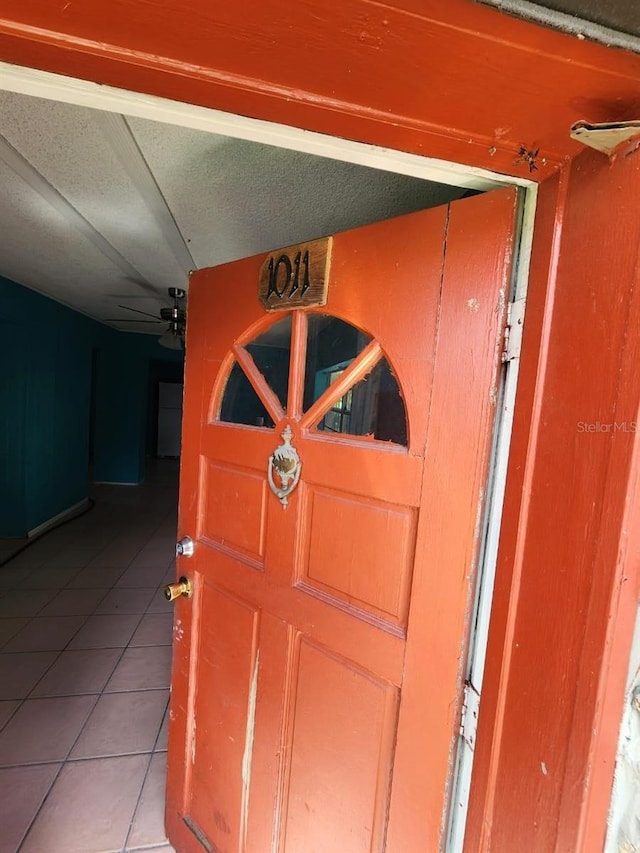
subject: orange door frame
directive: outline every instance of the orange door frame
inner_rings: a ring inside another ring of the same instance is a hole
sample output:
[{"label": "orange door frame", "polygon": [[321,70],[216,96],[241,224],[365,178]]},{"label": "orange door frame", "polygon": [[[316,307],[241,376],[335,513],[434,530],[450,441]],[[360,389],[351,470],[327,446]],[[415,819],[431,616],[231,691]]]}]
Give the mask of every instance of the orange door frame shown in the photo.
[{"label": "orange door frame", "polygon": [[635,154],[610,165],[602,155],[581,151],[567,134],[573,121],[636,118],[640,57],[532,26],[466,0],[305,0],[293,6],[284,0],[238,1],[223,8],[203,0],[150,3],[139,0],[96,0],[89,4],[53,4],[46,0],[5,0],[0,21],[0,60],[383,146],[541,181],[518,395],[466,845],[467,850],[601,851],[633,621],[640,585],[640,570],[629,557],[640,544],[636,507],[639,457],[635,432],[614,427],[638,421],[640,298],[635,286],[640,229],[635,203],[640,189],[640,168]]}]

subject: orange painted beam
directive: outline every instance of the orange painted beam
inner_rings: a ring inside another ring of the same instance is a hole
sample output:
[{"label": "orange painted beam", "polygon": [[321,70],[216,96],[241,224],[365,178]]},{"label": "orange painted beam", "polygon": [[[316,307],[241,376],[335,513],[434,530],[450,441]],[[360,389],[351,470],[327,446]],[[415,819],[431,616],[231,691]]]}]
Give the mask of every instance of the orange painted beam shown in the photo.
[{"label": "orange painted beam", "polygon": [[580,118],[592,121],[638,118],[640,58],[522,22],[466,0],[396,0],[387,4],[371,0],[303,0],[294,6],[279,0],[214,5],[203,0],[158,2],[95,0],[91,4],[53,3],[49,0],[4,0],[0,21],[0,58],[12,62],[332,134],[524,176],[530,175],[528,162],[518,154],[520,148],[536,152],[534,178],[543,178],[581,149],[568,138],[570,124]]}]

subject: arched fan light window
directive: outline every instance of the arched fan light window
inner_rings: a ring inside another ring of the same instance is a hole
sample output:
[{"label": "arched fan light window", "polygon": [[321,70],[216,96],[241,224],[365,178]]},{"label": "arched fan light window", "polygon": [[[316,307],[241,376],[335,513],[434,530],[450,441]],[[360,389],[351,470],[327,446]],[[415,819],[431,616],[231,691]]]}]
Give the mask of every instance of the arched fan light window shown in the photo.
[{"label": "arched fan light window", "polygon": [[406,413],[398,382],[378,342],[354,326],[333,316],[296,311],[276,321],[254,339],[234,349],[235,358],[228,376],[218,413],[219,421],[272,429],[284,416],[297,421],[301,426],[326,435],[351,435],[406,446],[408,434]]}]

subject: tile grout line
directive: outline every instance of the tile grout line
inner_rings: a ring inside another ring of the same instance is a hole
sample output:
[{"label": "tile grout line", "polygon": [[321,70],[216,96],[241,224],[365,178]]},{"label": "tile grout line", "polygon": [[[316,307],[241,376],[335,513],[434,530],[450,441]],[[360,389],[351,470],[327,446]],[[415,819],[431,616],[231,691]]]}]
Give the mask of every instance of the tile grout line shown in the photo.
[{"label": "tile grout line", "polygon": [[[100,698],[104,692],[104,686],[102,690],[99,694],[83,694],[95,696],[95,700],[87,716],[76,737],[67,752],[66,756],[60,764],[59,768],[44,797],[25,832],[16,852],[19,853],[28,837],[31,830],[39,816],[46,802],[63,770],[69,761],[69,756],[82,734]],[[105,687],[123,657],[127,647],[125,645],[111,673],[107,679],[106,678]],[[44,677],[44,674],[34,686],[28,695],[30,695]],[[57,661],[62,654],[62,650],[56,659]],[[83,626],[90,617],[89,615],[86,620],[82,624]]]},{"label": "tile grout line", "polygon": [[[36,810],[21,839],[17,849],[16,853],[19,853],[23,846],[31,830],[43,808],[49,796],[62,772],[63,769],[66,763],[66,759],[65,761],[61,762],[57,772],[51,782],[39,806]],[[20,707],[26,702],[28,698],[49,671],[57,661],[62,656],[64,649],[59,652],[59,653],[51,664],[51,665],[36,682],[28,693],[26,697],[22,700]],[[97,697],[87,717],[87,719],[81,728],[80,732],[78,735],[79,738],[81,732],[84,728],[89,717],[93,711],[98,700]],[[90,616],[91,614],[85,619],[78,630],[82,628]],[[67,753],[67,758],[73,747],[78,738],[76,740],[70,748]],[[74,578],[78,576],[83,569],[81,567],[74,577]],[[76,637],[77,632],[72,636]],[[72,637],[69,642],[74,638]],[[100,605],[98,604],[96,607]]]},{"label": "tile grout line", "polygon": [[[147,780],[149,776],[154,755],[159,754],[156,749],[164,723],[164,718],[168,711],[171,697],[169,687],[169,694],[165,708],[163,712],[159,729],[155,739],[147,767],[139,793],[134,810],[133,810],[129,826],[121,853],[127,853],[129,843],[135,820],[141,801],[144,788]],[[160,589],[166,585],[161,581],[156,590],[156,594],[160,593]],[[162,846],[153,848],[145,848],[151,850],[156,849],[161,850]]]},{"label": "tile grout line", "polygon": [[[158,754],[156,749],[164,723],[164,718],[168,711],[171,697],[169,687],[169,694],[167,701],[161,720],[160,726],[154,742],[152,750],[136,804],[132,814],[129,826],[121,853],[127,853],[129,843],[135,820],[141,801],[144,788],[147,780],[149,776],[154,755]],[[165,585],[163,580],[158,586],[156,590],[157,595]],[[145,848],[151,850],[156,849],[161,851],[163,847]],[[168,566],[164,576],[169,569]],[[171,563],[174,558],[172,557]]]},{"label": "tile grout line", "polygon": [[[147,587],[117,587],[118,582],[127,571],[153,541],[159,531],[166,527],[175,528],[175,511],[164,512],[160,521],[156,519],[146,536],[146,540],[136,549],[135,554],[125,565],[109,587],[89,587],[95,589],[105,589],[105,593],[99,599],[89,614],[60,614],[60,618],[67,616],[85,616],[62,649],[43,650],[57,652],[51,663],[31,687],[25,696],[15,700],[10,699],[6,701],[17,701],[17,705],[3,725],[3,730],[28,700],[33,701],[50,698],[71,698],[79,696],[90,696],[95,698],[85,719],[62,761],[43,761],[4,766],[12,767],[45,766],[59,764],[58,771],[49,784],[47,790],[28,825],[23,833],[16,852],[22,850],[30,833],[52,792],[63,770],[68,764],[101,759],[139,755],[148,755],[148,761],[125,837],[125,849],[129,841],[142,796],[142,792],[149,776],[153,756],[165,754],[165,750],[159,751],[157,749],[169,703],[169,697],[164,708],[152,747],[150,752],[127,753],[111,756],[90,756],[73,759],[70,756],[86,728],[100,699],[106,695],[115,695],[112,691],[106,693],[106,687],[129,649],[158,648],[171,646],[172,637],[167,644],[150,643],[136,646],[131,645],[134,637],[146,616],[163,616],[171,611],[159,610],[149,611],[166,582],[167,576],[174,564],[173,555],[163,567],[163,578],[160,583]],[[92,649],[77,649],[77,651],[95,651],[105,648],[121,648],[121,652],[99,692],[74,694],[55,694],[51,696],[33,697],[34,691],[59,660],[65,651],[72,651],[68,648],[91,617],[97,615],[111,616],[118,615],[138,616],[126,646],[116,647],[99,646]],[[143,589],[152,587],[154,592],[144,609],[137,613],[110,613],[98,614],[97,611],[111,592],[116,589]],[[93,554],[87,564],[77,567],[75,574],[60,587],[56,587],[54,596],[28,617],[27,623],[17,633],[27,628],[63,591],[76,588],[70,586],[82,571],[86,571],[88,564],[106,551],[112,543],[122,539],[122,535],[113,535],[97,553]],[[53,549],[50,559],[58,557],[70,546],[69,542],[91,541],[90,529],[84,527],[81,539],[73,538]],[[106,524],[117,524],[125,514],[111,513],[111,517],[101,518],[97,530],[101,529]],[[168,850],[168,840],[143,848],[150,851]],[[124,691],[115,691],[115,693],[144,692],[153,692],[163,688],[134,688]],[[47,563],[46,558],[42,563],[32,568],[26,577],[41,570]],[[6,654],[32,654],[35,650],[27,650]],[[25,586],[24,593],[36,590]],[[148,567],[140,565],[141,570]]]},{"label": "tile grout line", "polygon": [[133,811],[121,853],[127,853],[129,841],[133,828],[135,820],[142,797],[143,790],[150,773],[151,765],[155,754],[161,754],[156,752],[156,748],[164,722],[164,718],[168,710],[170,699],[170,694],[163,712],[159,729],[154,742],[140,790],[138,796],[135,807]]},{"label": "tile grout line", "polygon": [[[30,831],[48,798],[62,771],[64,765],[60,764],[57,772],[51,782],[47,790],[27,827],[16,849],[16,853],[20,853],[24,843],[28,836]],[[56,762],[51,762],[52,764]]]},{"label": "tile grout line", "polygon": [[[156,750],[155,746],[150,749],[146,749],[136,752],[122,752],[105,755],[90,755],[73,758],[42,760],[30,762],[4,765],[0,770],[16,769],[26,767],[32,767],[49,766],[59,764],[80,764],[92,761],[100,761],[105,759],[134,757],[146,755],[159,755],[164,754],[166,750]],[[164,719],[164,712],[163,719],[159,725],[159,731],[162,727],[162,723]],[[155,743],[157,743],[157,737]]]},{"label": "tile grout line", "polygon": [[[116,757],[124,757],[128,755],[142,755],[146,753],[132,753],[121,756],[107,756],[91,757],[83,759],[71,759],[70,756],[82,734],[99,700],[105,693],[105,688],[130,645],[122,647],[122,652],[110,675],[107,679],[104,686],[98,694],[77,694],[75,695],[96,696],[90,711],[73,742],[70,746],[64,759],[60,762],[60,766],[47,791],[26,830],[15,853],[20,853],[30,832],[63,770],[68,764],[80,761],[99,760]],[[137,810],[143,787],[147,777],[155,748],[164,719],[165,707],[154,743],[154,749],[150,754],[148,765],[138,795],[126,837],[128,839],[135,814]],[[14,767],[27,766],[36,766],[36,762],[25,765],[9,765]],[[57,764],[57,760],[48,762],[40,762],[40,764]],[[138,622],[137,628],[145,614],[142,614]],[[59,698],[57,697],[41,697],[45,698]],[[135,691],[122,691],[126,693]],[[22,704],[27,700],[25,698]]]},{"label": "tile grout line", "polygon": [[[54,694],[50,696],[33,697],[33,693],[49,672],[55,665],[65,651],[95,651],[105,649],[121,648],[118,646],[103,646],[93,649],[85,649],[69,650],[68,646],[90,618],[94,615],[117,615],[119,614],[96,614],[97,609],[110,592],[117,588],[114,584],[97,604],[93,612],[89,614],[76,633],[70,639],[66,647],[61,650],[50,650],[58,652],[50,664],[33,685],[24,697],[8,697],[0,701],[14,701],[19,702],[17,706],[0,728],[0,732],[9,724],[11,720],[27,700],[43,699],[48,698],[68,698],[79,695],[94,695],[92,694]],[[157,612],[149,612],[148,608],[153,604],[155,597],[165,585],[163,580],[155,589],[155,591],[147,608],[141,615],[131,637],[132,640],[146,615],[164,615],[163,611]],[[121,661],[125,651],[130,647],[131,639],[127,645],[128,646],[122,647],[122,653],[118,658],[110,675],[107,682]],[[3,654],[22,654],[47,653],[48,650],[15,652],[4,653],[0,648],[0,656]],[[149,644],[145,645],[132,647],[134,648],[147,648],[159,645],[157,644]],[[144,688],[142,692],[149,690],[154,690],[160,688]],[[172,640],[167,644],[159,644],[162,645],[172,645]],[[121,614],[120,615],[139,615],[138,614]],[[134,692],[132,691],[121,691],[124,692]],[[48,606],[49,601],[44,607]],[[35,614],[32,619],[36,618]]]}]

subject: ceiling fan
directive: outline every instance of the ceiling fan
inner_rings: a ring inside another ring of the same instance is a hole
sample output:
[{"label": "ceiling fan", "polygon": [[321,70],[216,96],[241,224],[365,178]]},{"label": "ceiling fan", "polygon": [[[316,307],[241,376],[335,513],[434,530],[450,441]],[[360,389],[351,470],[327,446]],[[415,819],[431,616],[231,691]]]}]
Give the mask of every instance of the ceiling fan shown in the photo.
[{"label": "ceiling fan", "polygon": [[185,298],[186,294],[185,289],[170,287],[168,292],[173,301],[173,307],[161,308],[159,316],[126,305],[117,305],[120,308],[152,318],[148,320],[121,318],[109,318],[106,322],[125,322],[167,324],[169,325],[158,340],[159,344],[169,349],[179,350],[184,347],[184,338],[186,326],[186,310],[181,303]]}]

